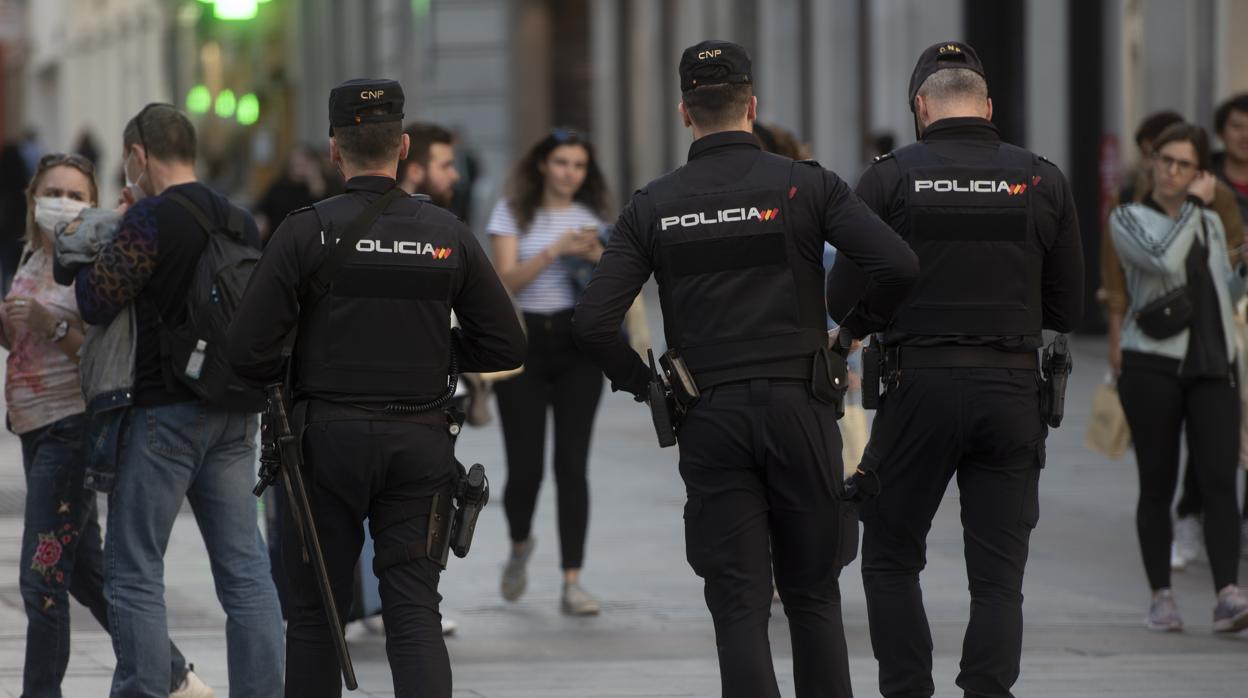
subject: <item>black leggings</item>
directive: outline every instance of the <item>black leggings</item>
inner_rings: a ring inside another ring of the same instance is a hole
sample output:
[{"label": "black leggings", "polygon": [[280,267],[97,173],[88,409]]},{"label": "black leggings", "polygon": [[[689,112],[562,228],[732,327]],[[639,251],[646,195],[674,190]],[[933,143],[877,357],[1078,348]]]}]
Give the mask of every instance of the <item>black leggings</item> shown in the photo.
[{"label": "black leggings", "polygon": [[[1189,461],[1185,469],[1180,497],[1176,509],[1176,513],[1179,517],[1198,516],[1203,513],[1203,502],[1196,474],[1192,467],[1189,456]],[[1243,506],[1241,510],[1243,519],[1248,521],[1248,477],[1246,477],[1244,491]]]},{"label": "black leggings", "polygon": [[543,476],[547,410],[553,407],[554,425],[554,470],[557,492],[557,511],[563,569],[580,569],[583,563],[589,508],[587,469],[593,423],[601,396],[603,380],[601,372],[573,343],[570,310],[553,315],[525,314],[528,337],[528,350],[523,373],[495,386],[509,472],[504,492],[504,505],[512,541],[526,541],[531,535],[532,521]]},{"label": "black leggings", "polygon": [[1228,379],[1181,379],[1175,371],[1158,370],[1126,361],[1117,387],[1134,442],[1140,481],[1136,523],[1145,568],[1152,590],[1170,587],[1169,550],[1173,536],[1170,512],[1179,473],[1180,439],[1185,427],[1190,458],[1189,469],[1194,467],[1205,506],[1204,536],[1216,590],[1237,582],[1240,531],[1234,483],[1238,458],[1240,405],[1237,387]]},{"label": "black leggings", "polygon": [[1189,455],[1187,463],[1183,473],[1182,486],[1176,508],[1176,515],[1180,518],[1192,516],[1200,516],[1203,512],[1203,502],[1199,488],[1198,479]]}]

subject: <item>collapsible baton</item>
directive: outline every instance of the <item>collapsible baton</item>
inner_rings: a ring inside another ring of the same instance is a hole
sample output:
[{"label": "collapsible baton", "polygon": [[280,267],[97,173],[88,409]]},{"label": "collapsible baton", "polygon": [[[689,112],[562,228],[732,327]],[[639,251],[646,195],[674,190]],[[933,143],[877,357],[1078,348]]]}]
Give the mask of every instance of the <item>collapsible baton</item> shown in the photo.
[{"label": "collapsible baton", "polygon": [[356,690],[358,686],[324,561],[301,472],[301,456],[288,419],[282,385],[274,384],[266,387],[268,409],[263,417],[259,481],[252,492],[259,498],[267,487],[274,484],[280,474],[294,522],[300,539],[304,561],[312,563],[323,605],[325,609],[345,684],[348,690]]}]

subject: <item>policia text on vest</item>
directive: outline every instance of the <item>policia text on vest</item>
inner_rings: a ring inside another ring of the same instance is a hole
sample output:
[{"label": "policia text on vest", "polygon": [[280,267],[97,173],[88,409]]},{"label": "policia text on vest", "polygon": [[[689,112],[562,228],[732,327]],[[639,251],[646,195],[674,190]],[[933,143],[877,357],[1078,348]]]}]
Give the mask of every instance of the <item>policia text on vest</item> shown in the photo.
[{"label": "policia text on vest", "polygon": [[[524,355],[524,335],[505,290],[472,232],[458,218],[423,198],[397,192],[394,176],[408,143],[400,129],[404,95],[397,81],[352,79],[330,95],[331,154],[347,179],[346,193],[289,215],[277,229],[253,274],[229,334],[230,360],[238,376],[258,386],[280,381],[284,377],[283,342],[297,328],[290,364],[291,418],[311,510],[323,548],[325,567],[338,609],[350,607],[353,573],[363,542],[363,522],[367,517],[376,549],[374,569],[379,580],[395,695],[450,698],[452,674],[438,618],[438,588],[448,546],[464,543],[447,537],[453,499],[459,498],[468,511],[483,504],[483,477],[462,474],[454,452],[453,424],[439,404],[452,372],[495,371],[518,367]],[[281,543],[288,585],[286,696],[301,698],[340,697],[342,683],[323,604],[294,532],[288,526]],[[383,199],[389,199],[366,230],[351,231],[352,222]],[[384,142],[393,133],[394,144],[369,158],[351,149],[365,143]],[[318,278],[322,265],[342,255],[332,278]],[[451,334],[451,310],[463,331]]]},{"label": "policia text on vest", "polygon": [[[860,336],[883,327],[918,275],[915,253],[857,199],[841,179],[813,162],[797,162],[761,151],[749,127],[755,113],[748,53],[733,43],[711,41],[688,49],[681,60],[682,112],[695,133],[687,164],[653,181],[635,193],[617,221],[596,272],[574,311],[573,325],[579,343],[617,389],[645,399],[653,373],[618,332],[628,305],[652,273],[658,281],[667,344],[686,366],[697,396],[685,405],[679,429],[679,468],[688,493],[684,519],[688,562],[705,583],[707,604],[714,621],[724,697],[779,698],[767,637],[773,574],[786,613],[809,620],[791,626],[797,696],[850,696],[847,655],[840,615],[838,573],[843,562],[854,554],[858,532],[852,508],[841,502],[841,444],[836,422],[838,396],[828,391],[838,365],[829,348],[823,297],[822,247],[829,241],[868,272],[873,282],[845,321]],[[705,129],[687,115],[698,113],[699,90],[736,90],[724,128]]]},{"label": "policia text on vest", "polygon": [[[993,124],[983,70],[972,47],[949,41],[924,51],[912,76],[909,98],[921,139],[879,159],[862,176],[856,192],[920,256],[920,281],[878,338],[876,367],[885,387],[860,470],[878,477],[878,496],[859,507],[863,526],[862,569],[872,641],[883,696],[933,696],[931,636],[922,603],[919,575],[926,562],[926,536],[949,481],[957,474],[972,604],[957,684],[969,696],[1008,697],[1018,676],[1022,642],[1022,585],[1030,534],[1039,519],[1038,484],[1049,426],[1060,423],[1060,392],[1070,362],[1062,336],[1044,356],[1046,385],[1042,385],[1039,354],[1043,330],[1069,332],[1082,308],[1083,263],[1075,208],[1069,185],[1058,167],[1031,152],[1002,142]],[[827,298],[832,315],[848,311],[867,282],[854,259],[840,255],[828,279]]]}]

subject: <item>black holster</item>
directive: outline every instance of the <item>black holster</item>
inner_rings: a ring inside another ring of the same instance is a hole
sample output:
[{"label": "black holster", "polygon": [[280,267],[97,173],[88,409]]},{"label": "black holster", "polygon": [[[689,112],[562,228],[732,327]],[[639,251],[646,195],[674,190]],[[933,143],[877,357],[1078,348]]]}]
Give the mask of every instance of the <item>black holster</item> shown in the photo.
[{"label": "black holster", "polygon": [[649,406],[652,420],[660,447],[664,448],[676,445],[677,415],[677,409],[673,398],[661,380],[654,379],[649,383],[646,401]]},{"label": "black holster", "polygon": [[461,464],[456,463],[459,476],[455,489],[455,511],[450,531],[450,547],[457,557],[465,558],[470,549],[479,515],[488,502],[490,493],[488,479],[483,465],[475,464],[466,472]]},{"label": "black holster", "polygon": [[1044,421],[1052,428],[1060,427],[1064,417],[1064,405],[1068,378],[1073,368],[1073,362],[1069,349],[1067,336],[1058,334],[1045,350],[1041,364],[1043,388],[1041,395],[1041,414]]},{"label": "black holster", "polygon": [[425,546],[426,557],[445,569],[449,557],[452,517],[452,489],[447,489],[434,494],[431,503],[428,522],[428,528]]},{"label": "black holster", "polygon": [[845,406],[845,396],[848,389],[848,368],[847,355],[853,338],[844,337],[836,347],[823,347],[814,355],[811,378],[811,386],[812,396],[820,402],[835,406],[837,420],[844,416]]},{"label": "black holster", "polygon": [[649,405],[653,422],[660,447],[668,447],[676,444],[679,427],[687,411],[700,397],[700,392],[692,375],[682,357],[674,350],[669,350],[660,358],[661,372],[652,351],[648,350],[648,357],[651,370],[651,378],[646,399]]}]

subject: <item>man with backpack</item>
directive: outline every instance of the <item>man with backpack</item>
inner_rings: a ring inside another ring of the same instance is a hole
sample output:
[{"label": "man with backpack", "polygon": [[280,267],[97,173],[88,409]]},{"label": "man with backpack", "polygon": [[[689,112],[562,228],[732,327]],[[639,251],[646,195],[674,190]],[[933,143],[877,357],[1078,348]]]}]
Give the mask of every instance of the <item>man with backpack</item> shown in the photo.
[{"label": "man with backpack", "polygon": [[[106,583],[116,660],[112,696],[168,696],[169,668],[163,558],[183,498],[188,499],[206,545],[218,597],[226,614],[229,683],[232,695],[275,696],[282,694],[283,659],[282,620],[252,497],[262,394],[237,382],[224,359],[225,331],[259,253],[259,236],[252,217],[195,179],[196,134],[187,117],[169,104],[150,104],[129,121],[124,130],[124,214],[114,239],[102,248],[95,263],[76,272],[76,297],[85,322],[104,326],[133,303],[136,329],[131,404],[121,420],[115,453],[116,473],[109,496],[105,557]],[[92,443],[102,442],[93,428]]]}]

